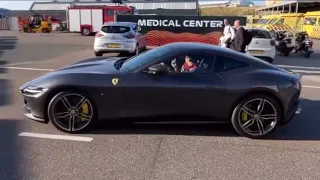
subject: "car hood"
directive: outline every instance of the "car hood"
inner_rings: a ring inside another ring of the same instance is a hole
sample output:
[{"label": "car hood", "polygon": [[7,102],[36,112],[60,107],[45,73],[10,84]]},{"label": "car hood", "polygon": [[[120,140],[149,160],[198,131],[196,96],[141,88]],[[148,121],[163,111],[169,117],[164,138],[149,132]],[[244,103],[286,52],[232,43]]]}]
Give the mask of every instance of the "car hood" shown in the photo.
[{"label": "car hood", "polygon": [[67,74],[77,74],[82,73],[87,74],[85,73],[96,74],[116,74],[123,73],[121,72],[115,68],[114,63],[118,60],[123,59],[127,59],[127,57],[100,57],[98,58],[93,58],[82,60],[54,71],[49,73],[43,74],[43,75],[31,80],[31,81],[27,82],[20,87],[20,91],[30,85],[36,85],[40,84],[47,83],[54,81],[57,76],[63,76]]},{"label": "car hood", "polygon": [[275,65],[277,68],[283,72],[291,74],[299,78],[303,77],[302,76],[302,75],[289,69],[277,66],[278,65]]},{"label": "car hood", "polygon": [[127,57],[101,57],[97,58],[91,58],[80,61],[77,62],[59,69],[52,73],[104,73],[108,74],[119,73],[121,72],[114,67],[114,63],[118,60],[123,59],[127,59]]}]

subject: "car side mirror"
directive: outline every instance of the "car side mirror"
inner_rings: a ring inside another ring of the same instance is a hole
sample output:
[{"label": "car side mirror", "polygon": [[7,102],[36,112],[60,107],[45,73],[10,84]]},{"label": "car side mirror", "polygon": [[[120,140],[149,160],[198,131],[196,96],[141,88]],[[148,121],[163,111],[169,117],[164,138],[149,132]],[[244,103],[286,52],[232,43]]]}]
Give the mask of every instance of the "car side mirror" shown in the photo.
[{"label": "car side mirror", "polygon": [[150,66],[148,69],[148,73],[158,75],[164,75],[168,72],[166,66],[162,64],[155,64],[157,65]]}]

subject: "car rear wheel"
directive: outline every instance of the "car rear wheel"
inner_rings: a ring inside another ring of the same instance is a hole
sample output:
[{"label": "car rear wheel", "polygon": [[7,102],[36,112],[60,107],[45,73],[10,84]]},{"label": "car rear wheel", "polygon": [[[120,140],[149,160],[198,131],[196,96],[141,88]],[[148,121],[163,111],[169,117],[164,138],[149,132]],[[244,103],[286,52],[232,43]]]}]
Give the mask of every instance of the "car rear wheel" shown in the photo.
[{"label": "car rear wheel", "polygon": [[262,138],[264,137],[274,130],[280,120],[281,109],[278,103],[274,99],[264,95],[255,95],[246,98],[239,102],[233,112],[231,118],[232,124],[237,133],[243,136],[251,138]]},{"label": "car rear wheel", "polygon": [[85,36],[89,36],[90,35],[90,31],[89,28],[83,28],[81,34]]},{"label": "car rear wheel", "polygon": [[104,54],[101,52],[95,52],[95,56],[98,56],[96,57],[101,56]]},{"label": "car rear wheel", "polygon": [[139,45],[137,43],[135,50],[134,55],[138,55],[139,53]]},{"label": "car rear wheel", "polygon": [[76,92],[60,92],[52,98],[48,106],[48,118],[56,128],[64,132],[73,133],[77,133],[89,129],[92,124],[92,122],[95,117],[95,111],[92,102],[89,97],[84,94]]}]

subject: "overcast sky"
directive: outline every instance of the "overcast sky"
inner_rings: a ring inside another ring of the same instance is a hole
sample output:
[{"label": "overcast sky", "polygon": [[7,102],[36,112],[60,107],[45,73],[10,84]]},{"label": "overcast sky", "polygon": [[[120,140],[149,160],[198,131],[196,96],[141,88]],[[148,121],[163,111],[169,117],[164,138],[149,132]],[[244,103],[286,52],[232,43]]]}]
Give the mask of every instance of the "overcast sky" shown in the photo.
[{"label": "overcast sky", "polygon": [[[3,8],[13,10],[29,10],[29,9],[31,5],[34,1],[26,0],[16,0],[6,1],[0,0],[0,8]],[[202,1],[204,3],[205,3],[209,1],[220,2],[226,2],[229,0],[199,0],[200,5]],[[254,3],[258,5],[263,5],[265,1],[266,0],[253,0]],[[38,1],[49,1],[47,0],[35,0]],[[60,1],[71,1],[69,0],[57,0]],[[96,1],[94,0],[85,0],[88,1]],[[51,0],[48,2],[53,1]]]}]

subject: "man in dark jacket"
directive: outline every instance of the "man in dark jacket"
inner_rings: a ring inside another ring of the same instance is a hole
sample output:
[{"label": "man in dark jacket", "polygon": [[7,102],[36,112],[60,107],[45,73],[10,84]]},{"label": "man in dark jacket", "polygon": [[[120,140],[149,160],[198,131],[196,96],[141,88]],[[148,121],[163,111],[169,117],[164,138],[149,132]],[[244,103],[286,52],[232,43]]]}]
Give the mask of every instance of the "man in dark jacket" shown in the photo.
[{"label": "man in dark jacket", "polygon": [[236,31],[235,36],[235,38],[231,45],[231,49],[245,53],[245,46],[246,48],[244,37],[245,39],[244,34],[244,28],[240,26],[240,20],[236,20],[234,23],[234,27]]}]

